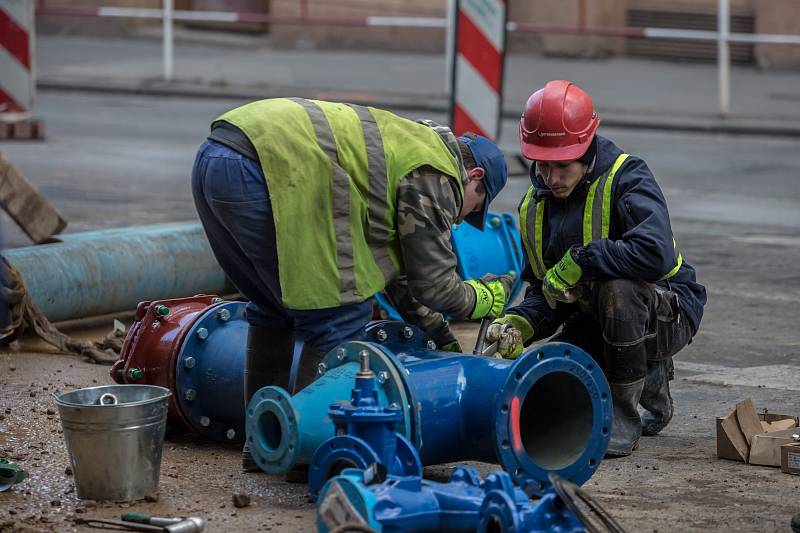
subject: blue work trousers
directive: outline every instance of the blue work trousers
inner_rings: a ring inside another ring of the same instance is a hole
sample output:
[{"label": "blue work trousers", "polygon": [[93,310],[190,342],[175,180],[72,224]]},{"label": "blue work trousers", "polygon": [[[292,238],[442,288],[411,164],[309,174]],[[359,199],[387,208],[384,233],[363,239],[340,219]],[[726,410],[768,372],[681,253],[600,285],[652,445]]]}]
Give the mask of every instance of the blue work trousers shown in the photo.
[{"label": "blue work trousers", "polygon": [[[206,140],[199,149],[193,168],[192,189],[196,208],[215,257],[226,274],[242,295],[248,299],[247,318],[251,325],[276,329],[290,329],[311,348],[326,352],[345,341],[362,339],[364,327],[372,317],[372,301],[316,310],[289,310],[282,304],[276,236],[271,203],[264,174],[259,163],[213,140]],[[285,283],[302,284],[307,280],[291,279]]]}]

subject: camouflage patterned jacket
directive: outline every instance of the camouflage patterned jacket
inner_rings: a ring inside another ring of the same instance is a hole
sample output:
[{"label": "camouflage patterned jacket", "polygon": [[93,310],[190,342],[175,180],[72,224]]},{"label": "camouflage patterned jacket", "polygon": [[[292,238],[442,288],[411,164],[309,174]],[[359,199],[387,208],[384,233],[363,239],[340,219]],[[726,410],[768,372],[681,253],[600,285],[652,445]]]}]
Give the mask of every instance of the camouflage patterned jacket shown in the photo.
[{"label": "camouflage patterned jacket", "polygon": [[475,305],[475,295],[472,289],[463,283],[456,270],[457,258],[451,243],[451,226],[456,221],[462,205],[459,195],[451,179],[432,168],[426,166],[417,169],[404,178],[399,185],[397,192],[398,234],[403,262],[402,274],[386,287],[386,292],[399,311],[403,319],[422,328],[440,347],[456,340],[443,317],[443,313],[456,318],[468,318]]}]

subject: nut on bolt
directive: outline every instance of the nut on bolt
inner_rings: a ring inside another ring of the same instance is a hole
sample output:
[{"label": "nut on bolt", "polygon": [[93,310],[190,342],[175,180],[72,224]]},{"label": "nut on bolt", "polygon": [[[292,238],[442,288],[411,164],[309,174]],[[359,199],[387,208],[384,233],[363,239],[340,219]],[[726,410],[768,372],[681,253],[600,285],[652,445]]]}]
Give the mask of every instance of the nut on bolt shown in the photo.
[{"label": "nut on bolt", "polygon": [[187,389],[184,395],[185,399],[189,401],[193,401],[196,397],[197,393],[195,389]]},{"label": "nut on bolt", "polygon": [[319,363],[318,367],[317,368],[317,374],[320,375],[324,374],[326,372],[327,368],[325,364],[326,363]]},{"label": "nut on bolt", "polygon": [[184,368],[189,369],[193,368],[195,366],[196,362],[195,358],[190,356],[189,356],[185,358],[183,362]]},{"label": "nut on bolt", "polygon": [[385,371],[380,371],[378,374],[378,379],[379,383],[384,384],[389,379],[389,375],[387,371],[383,370]]},{"label": "nut on bolt", "polygon": [[381,343],[386,341],[388,337],[387,332],[383,329],[378,329],[376,332],[376,339]]},{"label": "nut on bolt", "polygon": [[410,339],[413,337],[414,333],[412,328],[406,325],[403,329],[402,334],[405,339]]},{"label": "nut on bolt", "polygon": [[340,361],[344,359],[346,355],[346,351],[345,349],[340,347],[340,348],[337,349],[336,355],[338,360]]},{"label": "nut on bolt", "polygon": [[205,340],[208,336],[209,331],[205,328],[201,327],[196,330],[195,334],[197,338],[201,340]]},{"label": "nut on bolt", "polygon": [[501,221],[499,217],[494,217],[490,219],[490,226],[494,228],[499,227],[501,223]]},{"label": "nut on bolt", "polygon": [[225,321],[229,320],[231,315],[229,310],[227,309],[221,309],[217,311],[217,316],[221,321]]},{"label": "nut on bolt", "polygon": [[154,311],[157,316],[166,316],[170,313],[170,309],[166,306],[164,305],[159,305],[155,307]]},{"label": "nut on bolt", "polygon": [[128,379],[136,381],[142,379],[144,376],[144,372],[139,368],[131,368],[128,372]]},{"label": "nut on bolt", "polygon": [[432,350],[433,350],[437,348],[436,343],[432,340],[428,340],[426,344],[427,349]]}]

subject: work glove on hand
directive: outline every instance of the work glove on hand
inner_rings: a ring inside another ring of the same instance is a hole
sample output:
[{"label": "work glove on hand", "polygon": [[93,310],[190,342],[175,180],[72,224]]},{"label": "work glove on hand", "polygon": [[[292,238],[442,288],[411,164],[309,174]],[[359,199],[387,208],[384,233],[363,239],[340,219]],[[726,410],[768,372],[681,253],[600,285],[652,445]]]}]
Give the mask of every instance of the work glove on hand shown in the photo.
[{"label": "work glove on hand", "polygon": [[577,300],[580,296],[580,291],[576,289],[584,272],[576,261],[573,255],[574,248],[570,248],[556,265],[547,271],[542,282],[542,292],[549,306],[555,310],[558,301],[567,303],[571,303]]},{"label": "work glove on hand", "polygon": [[[534,334],[534,330],[531,324],[522,316],[513,314],[506,314],[492,322],[487,330],[486,337],[487,342],[498,342],[497,353],[502,357],[508,359],[515,359],[522,354],[525,342],[532,338]],[[509,326],[504,329],[505,325]]]},{"label": "work glove on hand", "polygon": [[475,305],[470,316],[471,319],[478,319],[486,317],[495,318],[501,315],[510,297],[515,277],[511,274],[499,276],[489,274],[479,279],[471,279],[464,282],[474,289],[476,294]]},{"label": "work glove on hand", "polygon": [[440,347],[442,351],[450,352],[463,353],[462,349],[458,340],[455,340]]}]

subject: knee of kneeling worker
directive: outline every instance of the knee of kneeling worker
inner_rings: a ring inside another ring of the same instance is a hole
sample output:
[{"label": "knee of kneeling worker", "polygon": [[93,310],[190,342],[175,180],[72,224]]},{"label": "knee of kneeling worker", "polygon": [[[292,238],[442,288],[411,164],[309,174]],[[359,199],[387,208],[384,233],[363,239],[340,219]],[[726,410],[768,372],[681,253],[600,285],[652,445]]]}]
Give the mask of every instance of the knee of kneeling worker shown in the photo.
[{"label": "knee of kneeling worker", "polygon": [[630,320],[640,313],[648,311],[652,294],[651,285],[643,281],[624,279],[611,279],[598,282],[596,288],[598,312],[604,317],[625,320]]}]

